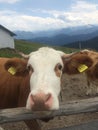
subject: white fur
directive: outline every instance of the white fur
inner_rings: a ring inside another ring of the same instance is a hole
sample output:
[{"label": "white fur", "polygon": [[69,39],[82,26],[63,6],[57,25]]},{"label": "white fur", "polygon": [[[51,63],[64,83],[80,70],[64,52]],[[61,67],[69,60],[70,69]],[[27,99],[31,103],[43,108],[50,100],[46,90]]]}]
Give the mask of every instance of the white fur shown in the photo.
[{"label": "white fur", "polygon": [[[61,57],[62,55],[63,57],[64,53],[60,51],[55,50],[51,48],[46,47],[42,47],[44,48],[41,48],[37,51],[30,53],[30,57],[28,61],[28,65],[31,65],[34,71],[31,76],[30,81],[30,85],[31,93],[28,95],[30,96],[30,94],[31,94],[35,95],[40,92],[42,92],[46,94],[51,93],[53,98],[53,103],[51,108],[52,110],[54,109],[58,109],[59,107],[59,105],[58,96],[60,92],[60,87],[61,89],[60,85],[61,85],[60,81],[60,77],[57,77],[54,70],[55,66],[59,63],[63,65],[63,63]],[[30,108],[30,107],[29,96],[28,98],[27,105],[26,105],[29,110]]]}]

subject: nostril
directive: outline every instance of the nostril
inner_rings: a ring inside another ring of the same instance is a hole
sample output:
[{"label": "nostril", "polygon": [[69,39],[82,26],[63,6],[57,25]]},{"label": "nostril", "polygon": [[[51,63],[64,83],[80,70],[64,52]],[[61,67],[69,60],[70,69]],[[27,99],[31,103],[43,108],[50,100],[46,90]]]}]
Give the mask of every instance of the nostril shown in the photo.
[{"label": "nostril", "polygon": [[33,105],[34,105],[33,95],[31,93],[30,98],[30,104]]},{"label": "nostril", "polygon": [[30,96],[31,100],[35,103],[39,100],[39,97],[37,95],[33,95],[31,94]]},{"label": "nostril", "polygon": [[47,100],[45,101],[45,105],[48,107],[52,106],[53,98],[51,94],[48,94]]},{"label": "nostril", "polygon": [[33,95],[31,93],[30,97],[32,101],[33,99]]},{"label": "nostril", "polygon": [[50,99],[52,95],[50,93],[46,95],[46,99],[45,102],[46,102]]}]

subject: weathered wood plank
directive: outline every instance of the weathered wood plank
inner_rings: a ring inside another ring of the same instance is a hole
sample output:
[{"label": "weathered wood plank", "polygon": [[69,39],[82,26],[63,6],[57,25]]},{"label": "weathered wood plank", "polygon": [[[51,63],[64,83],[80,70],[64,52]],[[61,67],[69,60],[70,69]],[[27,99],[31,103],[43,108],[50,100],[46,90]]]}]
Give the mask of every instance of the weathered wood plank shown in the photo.
[{"label": "weathered wood plank", "polygon": [[53,111],[35,111],[33,112],[29,110],[27,110],[24,108],[20,108],[6,109],[0,110],[0,124],[9,122],[13,122],[25,120],[37,119],[41,119],[50,118],[57,116],[61,116],[75,114],[83,113],[92,112],[97,112],[98,110],[98,97],[94,97],[96,98],[85,99],[83,100],[79,100],[67,102],[65,104],[61,105],[59,106],[61,106],[59,110]]}]

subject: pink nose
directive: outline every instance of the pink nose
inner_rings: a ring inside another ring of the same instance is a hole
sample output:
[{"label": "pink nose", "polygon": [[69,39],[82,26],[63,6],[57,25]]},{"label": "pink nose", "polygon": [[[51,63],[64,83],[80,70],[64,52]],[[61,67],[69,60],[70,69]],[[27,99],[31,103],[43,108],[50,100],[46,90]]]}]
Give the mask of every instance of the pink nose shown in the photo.
[{"label": "pink nose", "polygon": [[47,110],[51,109],[52,105],[53,99],[52,95],[49,93],[50,94],[39,93],[35,95],[32,95],[31,93],[30,98],[31,102],[32,106],[31,106],[33,110]]}]

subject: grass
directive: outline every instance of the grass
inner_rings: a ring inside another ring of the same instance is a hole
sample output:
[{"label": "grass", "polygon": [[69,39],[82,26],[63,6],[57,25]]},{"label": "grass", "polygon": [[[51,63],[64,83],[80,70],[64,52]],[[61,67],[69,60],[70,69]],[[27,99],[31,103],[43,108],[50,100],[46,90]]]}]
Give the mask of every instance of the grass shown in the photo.
[{"label": "grass", "polygon": [[23,52],[28,54],[29,53],[36,50],[40,47],[45,46],[45,45],[37,43],[28,42],[28,41],[19,40],[15,40],[15,49]]},{"label": "grass", "polygon": [[[22,40],[15,40],[15,49],[20,51],[26,54],[28,54],[33,51],[35,51],[39,48],[44,46],[48,46],[44,44],[42,44],[31,42],[26,41]],[[0,57],[19,57],[19,56],[13,49],[5,48],[4,49],[0,49]],[[51,46],[54,48],[58,50],[64,51],[65,53],[69,53],[77,50],[75,49],[73,49],[64,47],[56,46]]]},{"label": "grass", "polygon": [[0,57],[18,57],[20,56],[16,53],[15,52],[14,50],[7,48],[2,49],[4,48],[0,49]]}]

